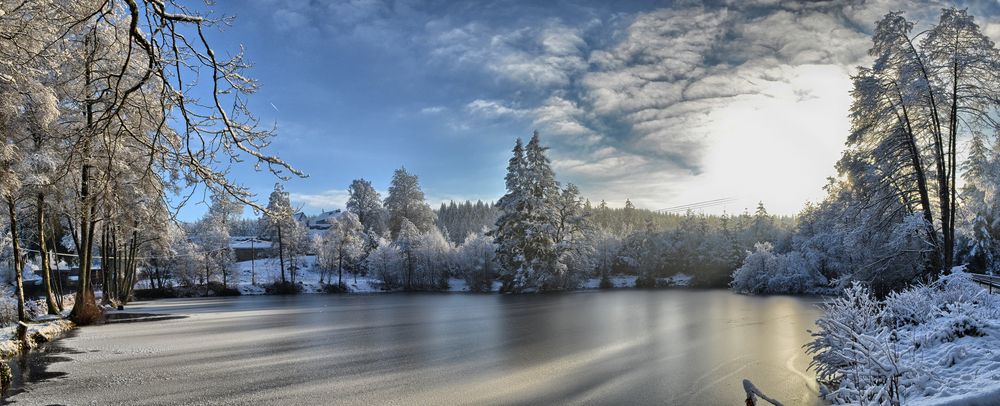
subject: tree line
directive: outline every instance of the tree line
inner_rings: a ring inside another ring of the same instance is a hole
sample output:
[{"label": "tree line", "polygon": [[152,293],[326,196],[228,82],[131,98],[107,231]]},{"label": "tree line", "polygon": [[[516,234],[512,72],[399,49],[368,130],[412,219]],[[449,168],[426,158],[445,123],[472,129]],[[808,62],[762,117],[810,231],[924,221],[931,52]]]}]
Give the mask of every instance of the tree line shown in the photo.
[{"label": "tree line", "polygon": [[298,260],[315,254],[315,271],[328,292],[348,292],[347,278],[367,277],[386,290],[444,290],[457,278],[471,291],[532,292],[579,289],[588,279],[598,279],[601,286],[611,287],[611,277],[627,277],[638,287],[666,286],[668,277],[681,274],[692,277],[695,284],[710,287],[726,287],[730,275],[756,243],[763,241],[783,248],[789,245],[794,218],[771,216],[761,203],[753,213],[715,215],[663,213],[635,207],[627,198],[623,208],[611,208],[603,201],[594,207],[573,184],[562,185],[556,179],[537,131],[526,145],[517,140],[508,167],[507,192],[498,202],[450,202],[433,211],[427,202],[417,176],[402,167],[395,171],[384,199],[368,179],[354,179],[347,189],[349,195],[344,212],[328,213],[311,221],[325,221],[326,230],[309,232],[304,221],[296,220],[288,195],[278,183],[260,219],[236,219],[223,213],[233,213],[223,198],[213,198],[212,207],[200,221],[188,227],[191,237],[177,241],[190,247],[177,252],[202,251],[205,255],[184,255],[186,263],[178,267],[176,278],[185,285],[198,285],[214,280],[228,287],[227,268],[233,267],[233,259],[225,248],[231,232],[271,242],[268,255],[279,259],[281,291],[296,291],[296,274],[301,271]]}]

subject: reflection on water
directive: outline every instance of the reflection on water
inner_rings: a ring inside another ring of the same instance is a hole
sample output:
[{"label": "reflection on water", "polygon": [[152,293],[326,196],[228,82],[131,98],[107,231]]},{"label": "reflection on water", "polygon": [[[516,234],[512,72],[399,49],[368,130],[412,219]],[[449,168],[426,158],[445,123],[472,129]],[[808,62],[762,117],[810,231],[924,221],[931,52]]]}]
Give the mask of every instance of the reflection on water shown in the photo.
[{"label": "reflection on water", "polygon": [[[802,347],[818,313],[814,300],[786,297],[746,297],[723,291],[619,291],[517,296],[445,294],[271,297],[154,301],[132,310],[192,314],[190,318],[143,324],[141,331],[117,324],[84,329],[65,345],[96,347],[121,354],[72,363],[56,363],[70,371],[67,377],[35,385],[33,396],[56,401],[62,385],[69,389],[75,380],[95,378],[100,368],[117,368],[135,373],[167,375],[173,389],[146,385],[142,399],[166,403],[187,403],[209,397],[232,399],[242,396],[265,402],[313,403],[324,399],[346,404],[607,404],[742,405],[742,379],[749,378],[765,392],[787,404],[820,404]],[[93,394],[92,400],[129,401],[128,395]],[[129,349],[153,348],[147,356],[129,356]],[[99,334],[101,340],[85,340],[89,334]],[[75,364],[98,363],[85,368]]]},{"label": "reflection on water", "polygon": [[0,399],[22,392],[24,387],[27,383],[36,383],[65,376],[66,372],[50,371],[48,366],[54,363],[72,360],[66,356],[74,352],[61,346],[57,341],[53,343],[46,343],[26,354],[19,354],[10,359],[0,361],[5,362],[11,369],[11,380],[10,385],[1,395]]}]

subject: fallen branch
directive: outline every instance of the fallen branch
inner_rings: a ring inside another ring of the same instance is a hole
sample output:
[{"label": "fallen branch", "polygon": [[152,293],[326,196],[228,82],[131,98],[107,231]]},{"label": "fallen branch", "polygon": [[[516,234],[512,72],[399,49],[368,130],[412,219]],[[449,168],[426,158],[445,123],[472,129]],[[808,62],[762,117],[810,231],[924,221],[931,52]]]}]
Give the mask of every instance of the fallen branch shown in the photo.
[{"label": "fallen branch", "polygon": [[771,398],[766,395],[755,386],[752,382],[747,379],[743,379],[743,386],[747,395],[746,402],[747,406],[756,406],[757,402],[756,397],[760,396],[759,397],[775,406],[783,406],[780,402]]}]

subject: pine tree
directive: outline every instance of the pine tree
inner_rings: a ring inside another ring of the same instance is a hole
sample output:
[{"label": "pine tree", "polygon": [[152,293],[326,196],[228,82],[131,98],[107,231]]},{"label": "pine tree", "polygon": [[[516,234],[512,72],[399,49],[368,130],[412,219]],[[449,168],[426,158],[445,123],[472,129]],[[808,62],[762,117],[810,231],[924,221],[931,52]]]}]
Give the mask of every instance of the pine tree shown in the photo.
[{"label": "pine tree", "polygon": [[[961,195],[967,227],[965,233],[968,240],[968,256],[972,267],[995,274],[1000,272],[1000,202],[998,202],[998,186],[1000,179],[1000,157],[997,150],[990,151],[981,135],[976,134],[971,141],[968,159],[963,166],[963,179],[965,183]],[[995,148],[1000,148],[999,140]]]},{"label": "pine tree", "polygon": [[520,139],[515,146],[514,155],[508,164],[507,191],[498,204],[501,213],[494,236],[498,249],[498,257],[505,268],[502,277],[505,291],[515,292],[545,290],[562,288],[566,267],[559,262],[560,256],[559,248],[560,240],[558,225],[559,219],[557,204],[560,194],[559,184],[545,154],[546,148],[541,145],[539,135],[535,132],[526,147],[522,151]]},{"label": "pine tree", "polygon": [[505,180],[507,193],[498,200],[497,205],[499,212],[495,230],[490,233],[496,245],[497,259],[501,266],[500,277],[502,284],[501,290],[507,292],[515,290],[514,283],[524,266],[525,259],[523,247],[526,237],[527,212],[525,202],[527,192],[526,171],[526,165],[522,140],[518,138],[512,151],[513,155],[508,164]]}]

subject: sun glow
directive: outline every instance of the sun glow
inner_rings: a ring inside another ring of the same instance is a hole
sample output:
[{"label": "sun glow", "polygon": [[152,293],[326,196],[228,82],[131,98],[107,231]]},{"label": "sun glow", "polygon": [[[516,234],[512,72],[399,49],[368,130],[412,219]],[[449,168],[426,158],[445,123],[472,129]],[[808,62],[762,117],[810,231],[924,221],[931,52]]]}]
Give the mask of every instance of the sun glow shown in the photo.
[{"label": "sun glow", "polygon": [[[711,133],[704,162],[705,172],[692,178],[687,187],[686,199],[694,201],[722,196],[735,196],[739,201],[725,209],[729,211],[751,208],[759,201],[764,201],[770,211],[785,214],[795,214],[805,201],[817,201],[821,199],[826,178],[835,174],[833,166],[839,156],[849,129],[848,113],[850,98],[845,89],[850,87],[849,75],[842,68],[829,65],[806,65],[787,68],[788,81],[769,83],[761,94],[739,96],[730,104],[710,113]],[[768,200],[775,196],[781,196],[781,200]]]}]

